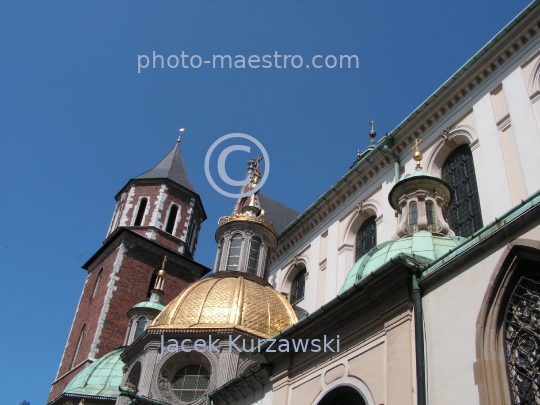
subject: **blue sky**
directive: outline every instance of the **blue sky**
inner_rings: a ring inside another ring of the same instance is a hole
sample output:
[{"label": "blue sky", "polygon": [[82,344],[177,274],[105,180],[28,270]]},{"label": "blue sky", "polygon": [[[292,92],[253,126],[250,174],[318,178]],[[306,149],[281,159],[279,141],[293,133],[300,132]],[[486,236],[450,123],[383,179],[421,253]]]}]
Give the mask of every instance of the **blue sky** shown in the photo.
[{"label": "blue sky", "polygon": [[[44,403],[54,380],[86,274],[80,267],[99,248],[105,236],[115,205],[114,196],[129,179],[152,168],[174,145],[179,127],[187,128],[181,145],[188,175],[200,195],[208,215],[202,230],[195,260],[211,267],[215,254],[214,234],[218,217],[230,214],[234,202],[213,190],[204,176],[203,161],[209,146],[222,135],[237,132],[253,135],[267,148],[271,162],[271,171],[263,193],[301,212],[347,171],[358,150],[368,146],[369,119],[376,120],[378,137],[395,127],[529,3],[521,0],[505,1],[304,1],[145,2],[112,1],[0,2],[0,244],[0,267],[3,277],[4,319],[0,334],[0,381],[3,388],[2,403],[16,405],[26,398],[32,405]],[[281,54],[300,55],[307,64],[314,55],[358,55],[359,69],[320,68],[214,69],[208,64],[196,69],[147,68],[137,72],[138,55],[154,52],[165,55],[195,54],[210,60],[214,54],[251,55]],[[242,178],[248,155],[235,151],[226,163],[230,177]]]}]

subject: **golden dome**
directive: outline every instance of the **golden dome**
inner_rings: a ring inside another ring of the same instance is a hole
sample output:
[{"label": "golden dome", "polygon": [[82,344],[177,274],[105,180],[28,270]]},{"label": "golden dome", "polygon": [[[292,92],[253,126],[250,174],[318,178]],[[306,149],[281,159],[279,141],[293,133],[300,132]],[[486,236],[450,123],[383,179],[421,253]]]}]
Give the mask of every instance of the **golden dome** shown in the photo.
[{"label": "golden dome", "polygon": [[268,283],[260,278],[247,273],[225,271],[217,273],[198,281],[187,288],[168,304],[152,323],[149,329],[160,330],[170,330],[188,329],[192,330],[207,329],[235,329],[265,338],[269,338],[297,321],[294,311],[289,302]]}]

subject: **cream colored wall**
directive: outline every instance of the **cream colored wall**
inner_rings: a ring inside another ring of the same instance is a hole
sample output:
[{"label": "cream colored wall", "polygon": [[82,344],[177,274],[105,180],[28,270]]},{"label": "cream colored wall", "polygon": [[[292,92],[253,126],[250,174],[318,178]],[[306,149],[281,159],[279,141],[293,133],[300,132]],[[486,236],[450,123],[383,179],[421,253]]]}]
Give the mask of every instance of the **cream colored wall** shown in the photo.
[{"label": "cream colored wall", "polygon": [[[540,150],[540,135],[538,123],[540,119],[540,57],[538,53],[540,37],[536,37],[514,57],[514,61],[487,79],[461,104],[448,112],[448,116],[421,136],[422,141],[421,148],[424,155],[423,166],[425,170],[439,176],[442,163],[450,151],[462,143],[470,143],[474,161],[484,225],[513,207],[528,195],[540,189],[540,159],[537,155]],[[358,228],[346,227],[359,215],[357,205],[362,201],[369,204],[377,216],[377,243],[390,240],[395,232],[396,221],[393,210],[388,203],[388,194],[395,183],[393,168],[391,164],[370,186],[361,190],[319,225],[287,255],[271,265],[271,281],[275,288],[288,294],[288,285],[284,281],[295,255],[301,252],[309,257],[306,297],[299,305],[308,312],[312,312],[336,296],[354,263],[354,243],[346,242],[346,232],[353,236]],[[414,171],[415,163],[412,159],[413,152],[409,149],[400,156],[402,166],[407,174]],[[319,247],[322,233],[326,233],[326,260],[321,264]],[[497,115],[509,112],[509,122],[503,131],[498,123]],[[496,89],[501,86],[505,103],[502,107],[497,104]],[[445,142],[440,134],[444,128],[450,128],[450,140]],[[536,90],[537,96],[530,99]]]}]

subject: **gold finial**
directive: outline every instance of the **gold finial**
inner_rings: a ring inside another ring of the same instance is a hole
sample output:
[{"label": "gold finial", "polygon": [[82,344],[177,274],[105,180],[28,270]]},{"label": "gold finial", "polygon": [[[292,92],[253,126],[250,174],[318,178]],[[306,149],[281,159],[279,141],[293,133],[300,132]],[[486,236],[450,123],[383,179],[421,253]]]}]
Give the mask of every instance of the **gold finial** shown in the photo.
[{"label": "gold finial", "polygon": [[251,189],[255,188],[261,176],[261,172],[259,168],[260,167],[260,163],[263,158],[264,157],[259,155],[257,159],[253,164],[255,169],[252,176],[251,183]]},{"label": "gold finial", "polygon": [[369,135],[371,139],[369,148],[373,149],[375,146],[375,142],[374,140],[376,136],[376,133],[374,128],[377,126],[374,120],[370,120],[369,123],[371,126],[371,130],[369,133]]},{"label": "gold finial", "polygon": [[163,286],[163,280],[166,274],[164,270],[167,259],[165,255],[164,258],[162,265],[162,268],[158,271],[156,280],[154,288],[156,290],[161,290]]},{"label": "gold finial", "polygon": [[179,135],[177,141],[179,143],[181,142],[181,138],[183,134],[183,133],[185,130],[185,128],[180,128],[179,131]]},{"label": "gold finial", "polygon": [[422,141],[421,139],[416,138],[415,140],[415,144],[412,149],[417,151],[414,153],[413,158],[417,163],[417,168],[421,168],[420,164],[422,160],[423,156],[419,149],[419,146]]}]

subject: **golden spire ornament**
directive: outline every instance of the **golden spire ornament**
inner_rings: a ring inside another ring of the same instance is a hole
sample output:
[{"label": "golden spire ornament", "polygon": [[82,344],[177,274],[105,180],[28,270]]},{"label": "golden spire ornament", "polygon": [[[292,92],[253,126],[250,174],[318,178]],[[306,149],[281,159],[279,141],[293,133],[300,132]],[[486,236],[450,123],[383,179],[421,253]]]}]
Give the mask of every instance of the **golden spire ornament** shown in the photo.
[{"label": "golden spire ornament", "polygon": [[416,150],[413,156],[413,158],[416,162],[417,166],[417,170],[420,170],[421,168],[421,163],[423,156],[419,149],[419,146],[422,141],[421,139],[416,138],[415,140],[415,144],[412,149],[412,150]]},{"label": "golden spire ornament", "polygon": [[162,290],[163,284],[163,280],[166,274],[164,270],[167,259],[165,255],[164,258],[161,269],[158,271],[156,280],[154,288],[156,290]]}]

